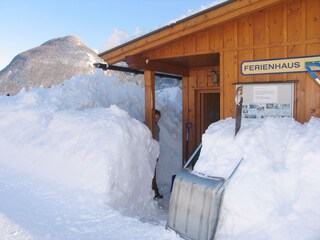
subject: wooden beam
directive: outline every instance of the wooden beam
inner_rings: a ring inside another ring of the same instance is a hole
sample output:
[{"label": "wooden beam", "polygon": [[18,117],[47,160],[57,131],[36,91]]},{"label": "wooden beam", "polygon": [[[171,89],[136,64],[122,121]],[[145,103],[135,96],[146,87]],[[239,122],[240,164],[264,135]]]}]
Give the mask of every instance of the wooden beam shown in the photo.
[{"label": "wooden beam", "polygon": [[158,62],[155,60],[149,60],[144,58],[140,56],[126,56],[125,60],[129,67],[135,69],[142,69],[152,71],[167,73],[184,76],[187,76],[190,72],[186,69],[181,68],[173,65],[170,65]]},{"label": "wooden beam", "polygon": [[149,128],[152,133],[153,137],[154,136],[155,126],[154,114],[155,110],[155,73],[151,71],[146,71],[144,72],[145,88],[145,122],[146,124]]}]

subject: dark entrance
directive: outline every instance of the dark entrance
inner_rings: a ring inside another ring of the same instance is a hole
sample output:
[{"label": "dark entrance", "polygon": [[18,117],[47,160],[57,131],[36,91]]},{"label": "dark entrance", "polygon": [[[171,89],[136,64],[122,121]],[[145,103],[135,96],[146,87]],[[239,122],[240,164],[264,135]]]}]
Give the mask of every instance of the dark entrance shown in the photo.
[{"label": "dark entrance", "polygon": [[205,91],[199,91],[197,95],[198,95],[197,122],[197,143],[198,145],[201,141],[202,134],[204,133],[211,123],[218,121],[220,118],[220,94],[221,93],[208,90],[203,90]]}]

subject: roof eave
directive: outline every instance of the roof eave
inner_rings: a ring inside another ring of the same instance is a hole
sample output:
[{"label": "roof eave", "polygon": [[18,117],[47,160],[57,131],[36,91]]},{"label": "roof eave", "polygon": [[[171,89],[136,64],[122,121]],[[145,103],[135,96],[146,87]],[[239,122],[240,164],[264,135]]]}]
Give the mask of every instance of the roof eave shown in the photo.
[{"label": "roof eave", "polygon": [[98,54],[99,58],[100,57],[116,50],[131,44],[142,39],[155,34],[169,28],[171,28],[177,25],[187,21],[191,19],[211,11],[219,8],[226,5],[236,1],[237,0],[228,0],[226,1],[211,7],[204,10],[191,15],[185,18],[179,20],[174,23],[170,24],[150,32],[139,37],[133,39],[120,45],[114,47],[103,52]]}]

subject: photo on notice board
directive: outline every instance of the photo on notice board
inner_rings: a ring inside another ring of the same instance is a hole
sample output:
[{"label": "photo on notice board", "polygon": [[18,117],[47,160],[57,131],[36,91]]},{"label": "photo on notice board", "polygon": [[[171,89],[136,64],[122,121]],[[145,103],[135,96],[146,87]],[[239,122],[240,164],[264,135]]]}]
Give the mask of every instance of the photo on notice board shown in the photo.
[{"label": "photo on notice board", "polygon": [[242,118],[255,118],[278,117],[293,117],[294,89],[294,83],[290,82],[282,82],[278,83],[253,83],[243,84],[243,99],[242,114]]}]

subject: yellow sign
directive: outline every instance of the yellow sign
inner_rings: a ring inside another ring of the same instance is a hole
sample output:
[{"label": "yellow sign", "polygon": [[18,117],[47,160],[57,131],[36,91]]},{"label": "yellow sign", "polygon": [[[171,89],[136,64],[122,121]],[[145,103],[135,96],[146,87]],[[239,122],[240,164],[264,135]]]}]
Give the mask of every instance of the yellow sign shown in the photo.
[{"label": "yellow sign", "polygon": [[[249,75],[268,74],[283,73],[306,72],[307,70],[304,63],[313,62],[320,62],[320,56],[310,56],[308,57],[287,58],[277,59],[264,60],[250,61],[244,61],[241,65],[241,73],[244,75]],[[313,67],[312,70],[316,71],[320,70],[319,68]]]}]

